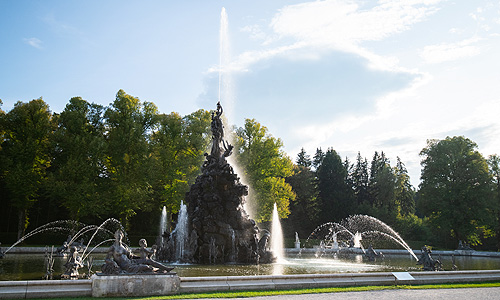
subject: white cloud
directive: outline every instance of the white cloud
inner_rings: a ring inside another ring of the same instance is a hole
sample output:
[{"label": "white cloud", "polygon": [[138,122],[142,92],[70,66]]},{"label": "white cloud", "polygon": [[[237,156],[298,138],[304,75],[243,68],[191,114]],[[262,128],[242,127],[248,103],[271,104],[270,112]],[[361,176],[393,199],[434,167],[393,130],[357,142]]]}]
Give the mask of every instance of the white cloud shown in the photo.
[{"label": "white cloud", "polygon": [[455,43],[446,43],[435,45],[425,46],[420,55],[426,63],[439,63],[448,61],[452,61],[477,55],[481,52],[479,47],[472,44],[478,43],[479,39],[475,38],[465,40]]},{"label": "white cloud", "polygon": [[249,33],[251,39],[258,40],[262,40],[266,39],[266,35],[263,31],[259,25],[248,25],[240,29],[243,32]]},{"label": "white cloud", "polygon": [[23,41],[27,44],[33,47],[38,49],[42,49],[42,41],[37,38],[33,38],[35,37],[31,38],[24,38]]},{"label": "white cloud", "polygon": [[[272,47],[270,42],[266,42],[268,49],[257,51],[251,51],[241,54],[230,67],[232,71],[247,71],[252,64],[278,56],[284,56],[293,59],[316,59],[329,50],[335,50],[355,54],[367,59],[369,67],[380,70],[415,73],[398,67],[399,60],[394,57],[381,56],[361,46],[364,41],[378,41],[409,29],[414,24],[421,21],[439,9],[435,6],[440,0],[428,1],[424,0],[402,1],[395,0],[381,1],[374,7],[363,7],[357,2],[346,0],[324,0],[286,6],[275,15],[270,26],[273,31],[272,35],[265,38],[259,28],[247,27],[243,29],[264,40],[279,43],[292,37],[293,42],[283,45]],[[217,71],[213,69],[209,71]]]},{"label": "white cloud", "polygon": [[[251,65],[263,60],[269,59],[276,56],[281,55],[285,55],[290,52],[297,49],[303,48],[303,44],[299,43],[294,44],[280,47],[257,51],[248,51],[243,53],[234,61],[227,67],[229,72],[246,72]],[[208,72],[219,72],[220,68],[218,67],[213,67],[208,70]]]},{"label": "white cloud", "polygon": [[464,31],[465,30],[456,28],[452,28],[448,31],[452,34],[460,34],[464,32]]},{"label": "white cloud", "polygon": [[409,29],[411,25],[421,21],[427,16],[437,11],[435,4],[440,1],[380,1],[378,6],[367,8],[360,7],[356,2],[345,0],[325,0],[301,4],[286,6],[276,15],[271,24],[276,33],[285,37],[294,37],[300,40],[307,41],[312,44],[337,46],[347,44],[357,44],[364,41],[373,41],[380,40]]},{"label": "white cloud", "polygon": [[[306,146],[321,145],[332,139],[336,135],[347,135],[361,128],[373,128],[377,126],[376,124],[384,120],[390,120],[394,114],[394,103],[399,100],[406,99],[412,99],[420,88],[428,83],[433,78],[428,74],[420,74],[423,75],[413,81],[411,85],[404,89],[392,92],[377,99],[376,112],[370,112],[365,115],[348,115],[326,124],[322,123],[318,124],[313,124],[297,129],[296,136],[307,137]],[[376,137],[372,142],[379,141],[381,137]],[[365,138],[362,142],[366,144],[368,142]]]}]

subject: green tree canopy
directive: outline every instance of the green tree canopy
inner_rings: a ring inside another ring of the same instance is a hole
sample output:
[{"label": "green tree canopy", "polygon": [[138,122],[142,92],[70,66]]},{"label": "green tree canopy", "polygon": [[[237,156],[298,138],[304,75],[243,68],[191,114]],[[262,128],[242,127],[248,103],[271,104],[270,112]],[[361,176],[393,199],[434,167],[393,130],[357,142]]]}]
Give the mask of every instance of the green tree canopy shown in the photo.
[{"label": "green tree canopy", "polygon": [[335,221],[339,221],[348,216],[353,212],[354,204],[354,194],[352,189],[348,182],[348,171],[340,156],[332,149],[328,149],[323,158],[321,164],[317,170],[318,190],[318,195],[321,206],[320,221],[323,223]]},{"label": "green tree canopy", "polygon": [[496,229],[497,247],[500,251],[500,156],[495,154],[489,156],[487,161],[489,166],[490,173],[492,177],[493,189],[493,198],[494,196],[493,204],[496,209],[496,223],[494,226]]},{"label": "green tree canopy", "polygon": [[318,224],[319,220],[320,207],[318,202],[317,187],[314,171],[313,173],[309,167],[298,165],[294,167],[294,174],[286,179],[286,180],[292,187],[296,195],[295,201],[290,202],[290,216],[285,220],[285,224],[289,230],[289,232],[297,232],[302,236],[306,236],[310,234]]},{"label": "green tree canopy", "polygon": [[397,158],[397,163],[394,168],[394,172],[396,177],[395,190],[395,201],[398,209],[398,213],[403,216],[415,213],[415,190],[411,184],[409,175],[407,170],[404,164],[398,156]]},{"label": "green tree canopy", "polygon": [[461,136],[456,137],[448,137],[443,140],[429,140],[426,147],[419,153],[423,158],[421,163],[423,167],[421,177],[419,209],[430,218],[431,223],[436,230],[454,238],[456,242],[463,240],[467,241],[474,245],[481,243],[481,238],[485,230],[485,225],[491,223],[489,219],[492,215],[493,205],[492,200],[491,177],[488,170],[488,164],[482,155],[476,150],[477,146],[473,141]]},{"label": "green tree canopy", "polygon": [[210,141],[210,112],[203,110],[199,110],[182,118],[178,113],[173,113],[159,116],[160,123],[159,130],[152,135],[153,153],[155,160],[155,170],[154,168],[155,179],[154,186],[156,202],[161,206],[166,206],[170,212],[177,212],[180,206],[180,202],[184,199],[186,193],[198,174],[204,158],[204,153],[207,149]]},{"label": "green tree canopy", "polygon": [[312,162],[312,167],[316,170],[318,170],[319,166],[321,165],[322,161],[324,158],[325,154],[322,150],[321,148],[317,148],[314,156]]},{"label": "green tree canopy", "polygon": [[237,160],[244,169],[245,175],[256,194],[249,197],[256,204],[254,208],[256,211],[254,218],[257,222],[267,221],[271,220],[274,203],[276,202],[281,219],[287,217],[289,213],[289,202],[294,200],[295,196],[290,185],[283,179],[293,174],[293,163],[289,157],[282,150],[283,144],[281,140],[273,137],[268,133],[267,128],[263,126],[254,119],[246,119],[244,126],[236,130],[236,146]]},{"label": "green tree canopy", "polygon": [[309,168],[312,166],[312,162],[310,157],[311,156],[307,154],[304,148],[301,148],[301,150],[298,155],[297,158],[296,162],[298,166],[302,166],[308,168]]},{"label": "green tree canopy", "polygon": [[352,179],[351,179],[356,200],[357,204],[368,203],[370,202],[369,187],[369,180],[368,163],[366,158],[363,159],[359,151],[356,158],[355,166],[354,164],[351,175]]},{"label": "green tree canopy", "polygon": [[105,210],[101,197],[105,179],[104,175],[105,147],[103,117],[103,107],[96,104],[91,104],[79,97],[73,97],[68,103],[62,113],[54,118],[58,126],[53,136],[55,153],[54,154],[54,161],[48,186],[54,198],[58,199],[62,205],[68,209],[71,219],[79,220],[83,217],[92,216],[100,216]]},{"label": "green tree canopy", "polygon": [[2,127],[4,130],[5,139],[2,146],[3,179],[12,205],[18,210],[18,239],[23,235],[28,224],[28,210],[34,203],[37,199],[38,193],[46,179],[46,170],[51,165],[50,146],[50,137],[53,130],[52,115],[47,104],[40,98],[27,103],[19,102],[15,104],[14,108],[2,117]]},{"label": "green tree canopy", "polygon": [[395,207],[395,183],[396,179],[389,162],[384,153],[379,154],[375,152],[371,163],[369,183],[369,189],[373,205],[379,208],[383,207],[390,211],[392,211]]},{"label": "green tree canopy", "polygon": [[152,166],[152,160],[149,143],[151,131],[156,128],[158,119],[156,106],[150,102],[142,102],[137,98],[127,94],[122,89],[117,93],[115,101],[106,109],[104,116],[107,135],[107,157],[105,167],[111,181],[108,198],[111,199],[115,213],[120,216],[121,223],[128,227],[128,220],[139,210],[147,211],[152,209],[151,201],[152,193],[149,171]]},{"label": "green tree canopy", "polygon": [[[5,113],[1,108],[1,107],[3,104],[2,100],[0,98],[0,151],[3,149],[1,148],[4,141],[5,133],[5,129],[2,121],[5,115]],[[0,171],[1,173],[1,168]]]}]

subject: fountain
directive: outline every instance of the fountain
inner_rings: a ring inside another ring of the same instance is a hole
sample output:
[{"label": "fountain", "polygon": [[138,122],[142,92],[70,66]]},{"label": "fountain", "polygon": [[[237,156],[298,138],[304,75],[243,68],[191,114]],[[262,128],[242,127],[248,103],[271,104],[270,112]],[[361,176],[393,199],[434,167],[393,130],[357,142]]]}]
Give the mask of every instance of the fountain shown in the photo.
[{"label": "fountain", "polygon": [[[363,215],[353,215],[338,223],[334,222],[330,222],[319,226],[311,233],[306,242],[306,247],[312,240],[320,240],[320,244],[324,244],[324,248],[339,250],[354,248],[359,248],[364,254],[365,251],[361,242],[364,239],[382,239],[394,242],[406,249],[411,256],[416,260],[418,259],[414,252],[395,230],[386,224],[378,219],[371,216]],[[341,242],[339,245],[339,238]]]},{"label": "fountain", "polygon": [[[77,228],[82,227],[83,223],[71,220],[60,220],[58,221],[54,221],[38,227],[25,235],[18,240],[3,252],[5,254],[22,242],[31,237],[37,234],[48,232],[58,232],[69,233]],[[71,239],[68,240],[71,241]]]},{"label": "fountain", "polygon": [[181,201],[180,209],[176,228],[172,233],[175,237],[175,261],[180,262],[185,261],[185,250],[187,246],[188,228],[188,221],[187,208],[185,204]]},{"label": "fountain", "polygon": [[211,263],[248,263],[269,262],[271,257],[265,247],[265,243],[259,243],[259,230],[254,221],[250,219],[243,207],[245,201],[244,197],[248,195],[248,187],[242,184],[230,164],[226,160],[232,153],[233,146],[224,140],[224,130],[221,117],[223,112],[222,105],[218,102],[216,111],[212,113],[212,144],[210,154],[205,154],[206,159],[201,168],[202,174],[198,176],[186,195],[187,215],[190,221],[188,243],[184,253],[185,259],[190,262],[206,264]]},{"label": "fountain", "polygon": [[[202,264],[223,264],[210,267],[190,264],[177,264],[183,276],[228,275],[298,274],[416,270],[415,262],[406,257],[401,267],[373,261],[382,255],[374,250],[371,245],[365,250],[362,243],[375,239],[385,239],[396,243],[406,249],[413,259],[417,258],[405,241],[389,226],[378,219],[368,216],[356,215],[338,223],[332,222],[321,225],[309,236],[301,249],[297,232],[295,243],[300,250],[305,249],[314,240],[319,241],[321,252],[331,249],[335,253],[333,257],[307,258],[285,258],[282,232],[276,204],[274,204],[271,234],[265,230],[260,230],[244,208],[248,187],[242,183],[229,161],[233,146],[224,139],[224,127],[222,122],[221,87],[227,85],[227,78],[223,81],[222,70],[227,71],[227,50],[222,41],[227,39],[227,16],[223,8],[221,15],[221,43],[219,79],[219,102],[216,110],[212,115],[212,142],[210,154],[206,153],[206,159],[201,169],[202,173],[185,196],[186,204],[181,203],[176,228],[171,234],[167,234],[167,212],[164,206],[160,220],[157,258],[163,252],[165,259],[174,262],[186,262]],[[88,256],[98,247],[115,240],[103,259],[113,273],[123,275],[123,270],[115,269],[115,264],[124,264],[128,276],[92,276],[92,290],[109,286],[112,281],[118,286],[134,288],[148,276],[150,283],[147,289],[143,286],[132,294],[122,294],[126,296],[136,296],[151,292],[152,288],[164,284],[165,280],[153,282],[157,268],[167,274],[172,268],[158,263],[153,259],[154,249],[149,250],[145,240],[141,240],[140,257],[134,262],[120,260],[119,255],[132,252],[126,242],[121,241],[124,232],[119,222],[110,218],[99,226],[87,225],[73,221],[60,221],[49,223],[34,230],[12,245],[6,252],[31,236],[44,232],[55,231],[72,233],[63,249],[71,249],[71,255],[66,262],[66,278],[79,278],[78,269],[84,266],[85,260],[90,274],[94,258]],[[441,268],[441,260],[432,260],[429,249],[423,249],[419,263],[434,269]],[[58,259],[46,250],[46,278],[51,277]],[[157,293],[162,295],[179,291],[180,281],[177,276],[171,285]],[[116,239],[105,239],[114,232],[105,227],[109,224],[119,224]],[[84,237],[88,238],[88,242],[79,249],[74,246]],[[100,291],[93,296],[117,296]],[[149,274],[144,277],[138,277],[135,269]],[[344,257],[335,255],[344,251],[349,254]],[[256,265],[256,263],[267,263],[277,260],[275,264]],[[235,263],[248,263],[244,265],[233,266]],[[271,252],[267,246],[271,238]],[[77,254],[81,248],[82,252],[81,259]],[[366,257],[371,263],[364,263]],[[455,269],[455,256],[452,256]],[[366,256],[359,255],[361,250]]]},{"label": "fountain", "polygon": [[225,263],[245,263],[268,262],[272,261],[272,256],[266,248],[269,235],[265,234],[259,239],[259,230],[254,221],[250,219],[245,208],[246,202],[244,197],[248,195],[248,187],[241,182],[233,167],[233,162],[229,163],[233,147],[224,137],[225,133],[222,116],[223,110],[221,104],[223,97],[232,109],[229,69],[230,60],[228,30],[228,20],[226,10],[221,8],[219,40],[220,44],[218,73],[219,77],[217,109],[212,114],[211,130],[212,134],[212,142],[210,153],[205,153],[206,159],[201,168],[202,174],[197,177],[195,182],[191,187],[185,198],[186,205],[181,205],[176,228],[166,239],[161,241],[157,257],[160,261],[172,261],[186,263],[200,263],[204,264]]},{"label": "fountain", "polygon": [[[42,225],[31,231],[22,237],[5,250],[4,255],[15,247],[29,238],[35,235],[49,232],[64,233],[69,234],[68,238],[58,250],[59,254],[68,250],[73,246],[76,246],[79,250],[83,250],[82,257],[96,237],[100,234],[108,235],[113,235],[112,231],[116,228],[123,230],[123,227],[119,221],[113,218],[109,218],[100,225],[99,226],[93,225],[89,225],[73,220],[59,220]],[[88,243],[84,245],[83,240],[88,236]],[[113,228],[106,228],[110,223]],[[77,242],[78,239],[82,242]]]},{"label": "fountain", "polygon": [[283,236],[282,229],[279,217],[276,203],[274,203],[273,213],[272,218],[271,241],[271,250],[276,259],[277,263],[281,263],[285,261],[285,255],[283,241]]},{"label": "fountain", "polygon": [[164,236],[167,232],[167,213],[166,208],[167,207],[163,206],[160,220],[159,229],[159,233],[157,242],[159,245],[163,245],[164,241]]}]

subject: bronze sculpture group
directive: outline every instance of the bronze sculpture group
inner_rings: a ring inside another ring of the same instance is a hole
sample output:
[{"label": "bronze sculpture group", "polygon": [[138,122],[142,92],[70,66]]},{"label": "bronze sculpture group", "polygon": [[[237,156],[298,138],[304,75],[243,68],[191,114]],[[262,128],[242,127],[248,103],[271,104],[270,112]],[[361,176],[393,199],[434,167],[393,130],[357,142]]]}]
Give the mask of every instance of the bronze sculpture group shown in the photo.
[{"label": "bronze sculpture group", "polygon": [[174,268],[168,267],[156,261],[151,258],[155,251],[155,247],[151,250],[147,249],[147,244],[145,239],[140,239],[140,244],[141,248],[139,249],[140,255],[138,256],[133,253],[122,241],[124,234],[120,229],[115,232],[115,242],[108,250],[107,255],[105,259],[105,263],[102,267],[103,274],[111,275],[143,273],[168,273]]}]

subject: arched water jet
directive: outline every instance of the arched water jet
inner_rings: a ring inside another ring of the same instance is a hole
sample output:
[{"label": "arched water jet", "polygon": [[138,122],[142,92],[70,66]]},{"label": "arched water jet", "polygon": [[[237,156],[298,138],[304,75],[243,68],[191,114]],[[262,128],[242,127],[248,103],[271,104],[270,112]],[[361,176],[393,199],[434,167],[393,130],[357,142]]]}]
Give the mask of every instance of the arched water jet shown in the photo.
[{"label": "arched water jet", "polygon": [[49,231],[55,232],[59,231],[64,232],[70,232],[75,228],[85,224],[75,221],[71,220],[57,220],[59,221],[54,221],[43,225],[33,230],[22,237],[8,248],[4,253],[9,252],[12,248],[16,246],[20,243],[34,235]]},{"label": "arched water jet", "polygon": [[353,215],[343,220],[339,223],[333,222],[328,222],[317,227],[309,236],[304,246],[305,247],[310,245],[310,240],[319,239],[323,243],[325,248],[333,248],[333,241],[342,240],[341,244],[339,244],[339,248],[348,248],[348,243],[353,247],[360,248],[364,253],[364,248],[361,242],[361,238],[370,234],[373,235],[377,232],[381,236],[395,242],[409,252],[413,258],[418,259],[412,250],[396,231],[379,219],[365,215]]},{"label": "arched water jet", "polygon": [[[98,226],[92,235],[87,244],[82,254],[82,257],[86,255],[85,254],[86,251],[89,247],[94,238],[101,230],[103,231],[107,231],[111,233],[111,235],[115,234],[111,232],[103,227],[109,223],[113,222],[116,226],[117,224],[119,228],[125,235],[126,232],[123,227],[121,223],[117,220],[113,218],[110,218],[106,220],[99,226]],[[127,237],[126,243],[129,244],[128,238]]]}]

